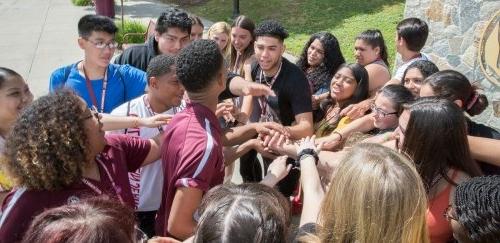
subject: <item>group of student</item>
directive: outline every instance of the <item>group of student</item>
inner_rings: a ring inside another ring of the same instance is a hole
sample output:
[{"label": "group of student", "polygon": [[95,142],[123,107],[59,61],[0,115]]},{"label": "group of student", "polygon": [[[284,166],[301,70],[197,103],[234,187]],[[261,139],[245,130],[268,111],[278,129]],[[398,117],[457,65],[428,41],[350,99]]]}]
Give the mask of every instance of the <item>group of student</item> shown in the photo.
[{"label": "group of student", "polygon": [[[50,77],[50,93],[35,100],[23,78],[13,70],[0,66],[0,151],[3,155],[0,179],[3,203],[0,221],[0,242],[146,242],[232,242],[450,242],[496,242],[500,237],[500,178],[499,131],[468,118],[482,112],[488,104],[486,97],[462,74],[453,70],[439,70],[421,50],[427,39],[428,25],[416,17],[400,21],[396,29],[396,48],[403,62],[392,76],[382,32],[373,28],[362,32],[355,39],[355,63],[346,63],[335,36],[325,31],[312,34],[296,64],[283,57],[288,32],[278,21],[268,20],[257,25],[247,16],[238,16],[231,25],[224,22],[214,23],[202,40],[204,26],[200,19],[179,9],[169,8],[157,19],[154,33],[145,43],[129,47],[114,59],[116,26],[110,18],[96,15],[83,15],[78,24],[78,44],[85,54],[82,60],[55,70]],[[230,181],[238,157],[243,184],[234,186]],[[292,234],[291,213],[301,214],[297,234]]]}]

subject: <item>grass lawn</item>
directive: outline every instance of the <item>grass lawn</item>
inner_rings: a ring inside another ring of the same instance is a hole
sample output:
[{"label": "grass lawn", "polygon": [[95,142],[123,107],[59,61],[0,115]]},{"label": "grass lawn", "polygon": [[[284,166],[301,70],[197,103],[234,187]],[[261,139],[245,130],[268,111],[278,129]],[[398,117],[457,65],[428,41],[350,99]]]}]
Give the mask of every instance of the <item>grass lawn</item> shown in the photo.
[{"label": "grass lawn", "polygon": [[[343,54],[349,62],[353,62],[354,38],[360,32],[369,28],[377,28],[381,30],[384,36],[390,57],[390,63],[394,63],[395,50],[394,45],[395,26],[403,18],[404,0],[285,0],[240,0],[240,13],[251,17],[257,24],[264,19],[276,19],[282,22],[291,35],[286,41],[287,49],[291,54],[298,56],[302,50],[304,44],[312,33],[327,30],[334,34],[339,40]],[[232,0],[210,0],[198,5],[182,5],[181,7],[193,13],[204,17],[212,21],[229,21],[232,14]],[[162,0],[166,2],[179,4],[179,0]]]}]

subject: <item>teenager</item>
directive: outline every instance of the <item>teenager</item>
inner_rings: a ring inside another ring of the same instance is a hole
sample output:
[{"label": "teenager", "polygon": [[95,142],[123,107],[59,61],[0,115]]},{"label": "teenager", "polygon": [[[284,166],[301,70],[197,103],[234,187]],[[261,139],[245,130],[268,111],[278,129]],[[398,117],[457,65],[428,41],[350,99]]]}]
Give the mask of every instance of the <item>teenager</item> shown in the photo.
[{"label": "teenager", "polygon": [[6,145],[6,169],[14,182],[16,189],[8,195],[4,202],[0,222],[0,242],[15,242],[19,241],[35,216],[46,209],[80,201],[84,198],[101,195],[112,198],[129,207],[134,208],[134,202],[127,174],[160,158],[160,150],[161,142],[159,137],[147,140],[119,135],[113,135],[105,136],[102,128],[101,117],[95,109],[89,109],[83,100],[70,91],[58,91],[53,94],[41,97],[28,106],[20,116],[13,128]]},{"label": "teenager", "polygon": [[420,97],[420,90],[423,84],[425,79],[431,75],[439,71],[438,67],[432,62],[427,60],[417,60],[408,66],[403,75],[401,83],[405,87],[410,90],[415,97]]},{"label": "teenager", "polygon": [[444,214],[446,218],[450,223],[454,233],[454,238],[460,243],[492,243],[497,242],[500,238],[500,175],[490,176],[475,177],[468,181],[462,183],[457,186],[453,202],[449,205]]},{"label": "teenager", "polygon": [[223,22],[217,22],[212,25],[209,29],[207,33],[207,38],[211,40],[213,40],[217,43],[219,48],[223,55],[225,61],[228,61],[231,55],[231,28],[229,24],[225,22],[221,21]]},{"label": "teenager", "polygon": [[[259,25],[255,31],[256,40],[254,45],[256,61],[252,65],[251,73],[252,78],[255,82],[267,85],[278,95],[275,97],[254,97],[252,104],[252,112],[250,118],[250,122],[269,121],[279,122],[287,128],[292,139],[298,139],[312,134],[313,130],[311,95],[309,84],[303,72],[296,66],[282,56],[285,50],[284,39],[288,37],[288,33],[281,24],[275,21],[265,21]],[[245,181],[260,181],[262,177],[262,172],[260,163],[256,158],[256,152],[252,151],[240,160],[240,173]],[[286,195],[290,195],[294,189],[297,176],[297,172],[293,172],[280,183],[281,190]],[[287,181],[292,179],[292,183]]]},{"label": "teenager", "polygon": [[456,189],[456,185],[472,177],[482,175],[479,166],[472,160],[468,144],[465,118],[461,110],[453,102],[444,99],[428,98],[422,98],[405,106],[398,122],[398,127],[395,132],[396,136],[396,146],[414,162],[424,184],[428,199],[427,224],[431,243],[447,242],[452,239],[452,230],[450,225],[443,216],[443,213],[451,202]]},{"label": "teenager", "polygon": [[83,99],[84,99],[89,107],[96,106],[99,112],[109,113],[116,107],[121,104],[138,96],[143,94],[146,86],[146,74],[140,70],[128,65],[109,64],[111,59],[117,46],[115,39],[115,35],[118,30],[113,21],[107,17],[95,15],[85,15],[79,20],[78,27],[79,36],[78,41],[79,46],[84,52],[84,59],[73,64],[63,67],[57,69],[51,74],[49,87],[50,93],[63,87],[72,89]]},{"label": "teenager", "polygon": [[[16,71],[4,67],[0,67],[0,105],[3,107],[0,111],[0,155],[3,155],[5,146],[5,140],[16,120],[19,114],[25,107],[31,103],[33,99],[33,95],[24,79]],[[8,192],[12,187],[12,183],[8,178],[2,169],[0,169],[0,203],[2,203]]]},{"label": "teenager", "polygon": [[[488,100],[486,96],[480,92],[478,88],[471,84],[467,78],[462,74],[453,70],[442,70],[426,78],[420,90],[420,97],[430,97],[435,96],[444,98],[455,103],[460,109],[471,117],[482,113],[488,105]],[[496,139],[500,139],[500,132],[493,128],[473,121],[467,117],[466,122],[468,135]],[[500,174],[500,167],[480,162],[481,170],[486,174]]]},{"label": "teenager", "polygon": [[[329,96],[329,83],[333,76],[333,74],[337,72],[341,64],[345,63],[345,60],[342,54],[337,38],[329,32],[319,32],[312,35],[309,40],[305,45],[301,55],[296,65],[305,73],[311,89],[312,97],[313,110],[317,111],[319,107],[319,104]],[[314,114],[316,119],[316,111]]]},{"label": "teenager", "polygon": [[420,52],[424,46],[426,42],[428,36],[429,30],[428,26],[426,22],[418,18],[407,18],[398,23],[396,30],[396,38],[395,42],[397,51],[401,56],[403,64],[396,69],[390,82],[391,83],[399,83],[403,80],[402,78],[405,71],[409,65],[418,60],[429,60],[429,58],[424,54]]},{"label": "teenager", "polygon": [[176,55],[183,48],[190,43],[190,37],[192,22],[188,15],[185,11],[175,8],[167,8],[158,18],[156,23],[154,36],[149,37],[149,38],[145,44],[135,45],[124,50],[122,54],[115,59],[115,64],[128,64],[144,71],[147,71],[148,64],[152,58],[160,54]]},{"label": "teenager", "polygon": [[199,40],[184,48],[177,58],[176,67],[176,73],[177,77],[185,89],[189,99],[185,109],[181,112],[176,114],[170,123],[164,137],[165,141],[162,151],[162,158],[164,177],[163,190],[161,204],[156,220],[156,235],[169,236],[184,240],[193,234],[196,223],[193,219],[193,215],[200,202],[204,192],[221,183],[224,177],[223,145],[231,146],[243,143],[261,131],[264,127],[259,128],[255,125],[249,125],[228,130],[223,133],[215,115],[219,96],[226,88],[226,72],[222,55],[216,43],[211,40]]},{"label": "teenager", "polygon": [[[148,93],[123,104],[112,111],[111,115],[124,116],[133,116],[145,118],[153,116],[157,114],[174,115],[181,109],[180,107],[184,93],[184,89],[177,79],[175,73],[175,58],[167,55],[158,55],[152,59],[149,64],[147,72],[148,76]],[[129,179],[136,206],[136,214],[139,221],[139,227],[151,238],[154,234],[154,225],[156,213],[160,205],[163,180],[163,173],[160,159],[129,174]],[[113,132],[149,139],[157,135],[167,127],[162,126],[150,128],[144,127],[130,128]]]},{"label": "teenager", "polygon": [[199,40],[203,38],[204,25],[202,21],[198,16],[194,15],[189,15],[189,19],[190,18],[192,23],[191,27],[190,40],[192,41]]}]

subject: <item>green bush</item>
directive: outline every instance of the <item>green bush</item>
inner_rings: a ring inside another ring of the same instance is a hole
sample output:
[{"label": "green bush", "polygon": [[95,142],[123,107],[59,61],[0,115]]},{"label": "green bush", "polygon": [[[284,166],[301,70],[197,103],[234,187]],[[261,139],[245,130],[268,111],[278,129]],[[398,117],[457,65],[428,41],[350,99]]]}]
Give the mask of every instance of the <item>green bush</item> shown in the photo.
[{"label": "green bush", "polygon": [[119,29],[115,39],[119,44],[123,44],[124,40],[123,38],[125,34],[131,33],[135,33],[135,34],[128,37],[127,39],[127,43],[144,43],[144,35],[142,35],[146,32],[147,28],[148,27],[139,21],[129,20],[125,20],[124,25],[124,30],[122,30],[122,25],[120,20],[116,20],[115,23]]},{"label": "green bush", "polygon": [[74,5],[79,6],[88,6],[92,4],[92,0],[71,0]]}]

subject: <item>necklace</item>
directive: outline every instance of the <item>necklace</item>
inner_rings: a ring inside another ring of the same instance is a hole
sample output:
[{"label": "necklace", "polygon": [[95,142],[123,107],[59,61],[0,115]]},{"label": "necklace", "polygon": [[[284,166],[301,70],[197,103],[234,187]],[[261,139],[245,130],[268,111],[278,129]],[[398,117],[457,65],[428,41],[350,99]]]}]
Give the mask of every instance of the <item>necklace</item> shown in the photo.
[{"label": "necklace", "polygon": [[[259,83],[263,84],[263,80],[268,87],[272,89],[273,86],[279,75],[281,71],[282,65],[283,62],[281,60],[278,70],[274,76],[272,78],[270,82],[267,81],[264,75],[264,73],[262,69],[261,69],[259,77]],[[267,102],[268,100],[266,96],[262,96],[258,98],[259,105],[261,108],[261,115],[260,120],[263,121],[270,121],[270,119],[267,113]]]}]

